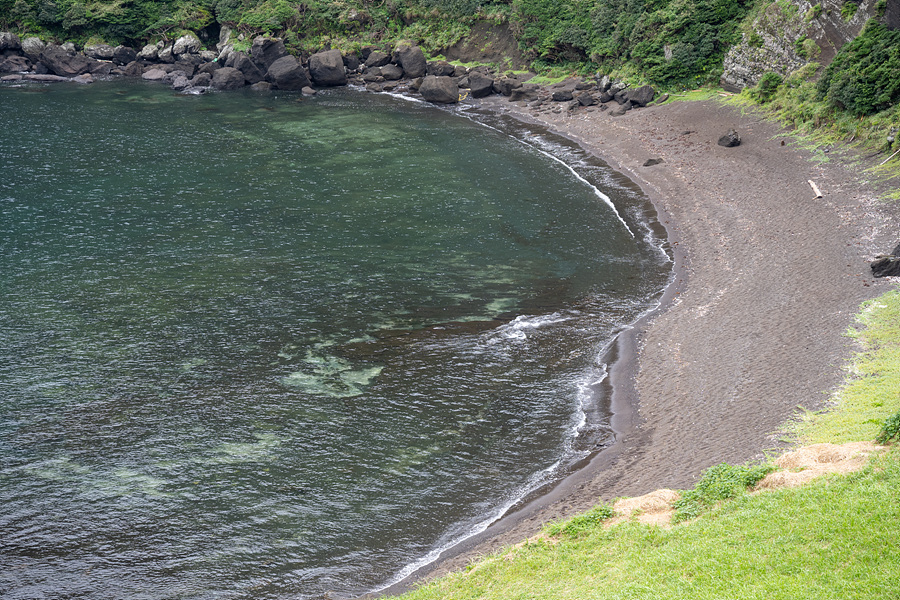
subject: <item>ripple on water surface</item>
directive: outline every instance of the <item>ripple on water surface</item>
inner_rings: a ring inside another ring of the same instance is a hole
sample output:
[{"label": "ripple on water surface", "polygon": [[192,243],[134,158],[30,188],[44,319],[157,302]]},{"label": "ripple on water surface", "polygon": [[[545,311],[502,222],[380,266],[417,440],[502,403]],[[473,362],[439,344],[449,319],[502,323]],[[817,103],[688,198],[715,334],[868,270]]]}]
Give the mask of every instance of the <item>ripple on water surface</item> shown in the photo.
[{"label": "ripple on water surface", "polygon": [[[180,96],[158,87],[108,82],[88,87],[0,87],[0,141],[6,153],[0,185],[0,485],[0,591],[4,598],[275,598],[357,594],[381,586],[424,557],[472,532],[579,454],[608,441],[607,414],[591,401],[591,385],[603,376],[598,354],[616,332],[652,306],[670,271],[648,204],[630,184],[568,143],[490,115],[459,114],[344,89],[309,99],[287,94]],[[596,191],[599,186],[621,216]]]}]

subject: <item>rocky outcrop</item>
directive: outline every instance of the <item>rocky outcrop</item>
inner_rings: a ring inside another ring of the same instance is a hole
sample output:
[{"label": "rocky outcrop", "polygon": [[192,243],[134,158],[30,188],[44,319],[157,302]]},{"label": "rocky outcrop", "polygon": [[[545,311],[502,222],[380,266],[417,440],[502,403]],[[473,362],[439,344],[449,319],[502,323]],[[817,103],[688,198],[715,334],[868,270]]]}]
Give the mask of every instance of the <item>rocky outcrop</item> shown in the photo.
[{"label": "rocky outcrop", "polygon": [[288,53],[282,40],[277,38],[271,38],[263,36],[257,36],[254,40],[250,52],[251,59],[261,71],[266,72],[275,61],[287,55]]},{"label": "rocky outcrop", "polygon": [[107,44],[98,44],[94,45],[89,45],[84,47],[83,52],[87,57],[98,60],[112,60],[115,49],[111,46]]},{"label": "rocky outcrop", "polygon": [[485,97],[491,94],[493,90],[494,79],[482,73],[476,71],[468,75],[468,82],[470,91],[470,95],[474,98],[480,98]]},{"label": "rocky outcrop", "polygon": [[656,91],[652,86],[647,85],[636,88],[627,90],[625,98],[631,102],[633,106],[638,106],[643,107],[652,102],[656,94]]},{"label": "rocky outcrop", "polygon": [[296,57],[288,55],[278,59],[270,66],[266,76],[267,80],[279,89],[288,90],[299,90],[310,85],[309,78],[305,70]]},{"label": "rocky outcrop", "polygon": [[225,67],[229,67],[241,71],[245,78],[247,84],[251,85],[259,82],[265,80],[265,74],[247,55],[242,52],[232,52],[225,64]]},{"label": "rocky outcrop", "polygon": [[459,102],[459,89],[452,77],[426,76],[418,90],[424,99],[429,102],[447,104]]},{"label": "rocky outcrop", "polygon": [[232,67],[223,67],[215,72],[212,77],[211,86],[217,89],[224,90],[230,90],[237,89],[244,86],[246,82],[243,73],[239,70]]},{"label": "rocky outcrop", "polygon": [[173,45],[172,52],[175,56],[179,56],[183,54],[194,54],[199,53],[202,47],[201,41],[195,35],[185,35],[178,38]]},{"label": "rocky outcrop", "polygon": [[31,60],[23,56],[10,56],[6,57],[0,57],[0,74],[23,73],[29,71],[32,66]]},{"label": "rocky outcrop", "polygon": [[41,53],[45,47],[45,45],[38,37],[28,37],[21,42],[22,52],[33,62],[38,62]]},{"label": "rocky outcrop", "polygon": [[0,52],[9,50],[13,51],[17,51],[21,49],[21,43],[18,35],[11,32],[0,32]]},{"label": "rocky outcrop", "polygon": [[347,81],[342,55],[339,50],[330,50],[313,54],[309,60],[309,70],[314,83],[321,86],[336,86],[345,85]]},{"label": "rocky outcrop", "polygon": [[401,45],[395,50],[394,55],[395,61],[402,69],[406,77],[413,78],[423,77],[426,74],[427,64],[423,51],[417,46]]},{"label": "rocky outcrop", "polygon": [[46,66],[50,73],[63,77],[73,77],[84,73],[88,73],[91,69],[92,61],[83,55],[78,54],[70,55],[63,47],[53,44],[47,46],[41,51],[39,59],[41,63]]},{"label": "rocky outcrop", "polygon": [[807,0],[784,0],[766,4],[754,22],[752,32],[743,34],[741,41],[730,49],[725,58],[721,85],[732,91],[737,91],[757,84],[764,73],[771,71],[786,76],[811,61],[825,65],[829,64],[841,47],[856,37],[867,20],[876,13],[877,0],[860,0],[856,11],[849,20],[841,16],[844,0],[823,0],[819,2],[811,2]]}]

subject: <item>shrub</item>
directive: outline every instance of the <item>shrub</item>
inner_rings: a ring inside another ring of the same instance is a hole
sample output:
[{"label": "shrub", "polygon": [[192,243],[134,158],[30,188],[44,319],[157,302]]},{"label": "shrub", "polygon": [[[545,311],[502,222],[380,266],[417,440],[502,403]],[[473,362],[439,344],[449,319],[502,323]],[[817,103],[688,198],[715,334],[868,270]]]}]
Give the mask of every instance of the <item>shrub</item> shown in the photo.
[{"label": "shrub", "polygon": [[855,15],[858,9],[858,5],[856,2],[848,1],[844,2],[841,8],[841,17],[846,21],[850,21]]},{"label": "shrub", "polygon": [[681,497],[674,503],[675,511],[673,522],[678,522],[697,517],[705,510],[724,500],[734,498],[745,493],[748,488],[754,485],[774,469],[771,465],[748,466],[744,465],[735,466],[724,463],[706,469],[694,489],[682,492]]},{"label": "shrub", "polygon": [[900,410],[898,412],[886,419],[881,431],[876,439],[877,443],[882,445],[897,441],[900,441]]},{"label": "shrub", "polygon": [[844,46],[829,66],[817,87],[819,100],[827,99],[829,104],[841,110],[845,110],[857,116],[869,115],[888,108],[900,100],[900,30],[892,31],[872,19],[857,38]]},{"label": "shrub", "polygon": [[603,522],[615,516],[615,512],[611,506],[605,504],[601,504],[591,509],[585,513],[564,521],[553,523],[547,526],[546,533],[552,536],[560,535],[577,536],[595,530],[603,524]]},{"label": "shrub", "polygon": [[777,73],[769,71],[765,73],[760,80],[756,88],[750,94],[757,100],[764,103],[772,99],[783,80],[782,76]]}]

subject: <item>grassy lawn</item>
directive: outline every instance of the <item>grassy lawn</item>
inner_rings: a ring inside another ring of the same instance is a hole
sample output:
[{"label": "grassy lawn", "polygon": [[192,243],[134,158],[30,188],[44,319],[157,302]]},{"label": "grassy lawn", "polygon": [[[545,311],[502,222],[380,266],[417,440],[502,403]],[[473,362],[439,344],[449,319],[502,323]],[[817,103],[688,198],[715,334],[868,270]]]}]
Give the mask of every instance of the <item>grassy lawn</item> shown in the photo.
[{"label": "grassy lawn", "polygon": [[[751,493],[740,489],[734,499],[715,504],[697,517],[667,529],[628,522],[604,529],[603,521],[611,511],[602,506],[567,523],[551,525],[543,537],[486,558],[463,572],[453,574],[404,595],[405,600],[454,599],[499,599],[584,600],[588,599],[795,600],[900,599],[900,450],[896,444],[889,451],[872,459],[864,470],[848,475],[822,477],[803,487]],[[887,417],[900,411],[900,290],[864,304],[852,334],[863,348],[853,360],[847,382],[828,412],[808,416],[798,431],[803,442],[872,440]]]}]

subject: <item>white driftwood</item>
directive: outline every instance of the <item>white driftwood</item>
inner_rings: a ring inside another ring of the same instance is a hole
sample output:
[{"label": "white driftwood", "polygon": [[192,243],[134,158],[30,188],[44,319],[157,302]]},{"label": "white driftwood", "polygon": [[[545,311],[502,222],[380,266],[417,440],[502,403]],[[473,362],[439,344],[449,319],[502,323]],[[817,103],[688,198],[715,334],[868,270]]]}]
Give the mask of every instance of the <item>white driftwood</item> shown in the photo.
[{"label": "white driftwood", "polygon": [[817,186],[812,180],[808,180],[808,182],[812,189],[816,195],[815,198],[822,198],[823,196],[821,192]]},{"label": "white driftwood", "polygon": [[889,161],[895,156],[899,153],[900,153],[900,149],[899,149],[896,151],[890,156],[881,163],[880,164],[879,166],[881,166],[885,164]]}]

